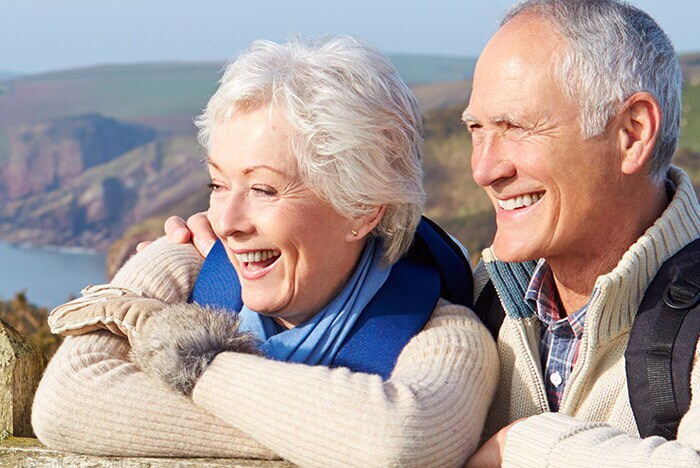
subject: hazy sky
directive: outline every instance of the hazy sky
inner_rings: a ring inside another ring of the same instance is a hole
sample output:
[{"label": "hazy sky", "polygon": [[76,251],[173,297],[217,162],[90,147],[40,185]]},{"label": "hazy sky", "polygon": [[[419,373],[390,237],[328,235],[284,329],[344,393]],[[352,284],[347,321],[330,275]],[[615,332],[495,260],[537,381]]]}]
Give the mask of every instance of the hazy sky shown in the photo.
[{"label": "hazy sky", "polygon": [[[345,33],[359,36],[375,44],[386,52],[421,53],[460,56],[477,56],[493,31],[503,10],[514,2],[510,0],[475,1],[471,0],[355,0],[349,1],[311,0],[3,0],[0,4],[0,70],[35,72],[106,63],[186,60],[226,60],[245,48],[252,40],[261,38],[279,41],[295,33],[313,36],[329,33]],[[634,4],[650,12],[668,33],[680,52],[700,51],[700,0],[632,0]]]}]

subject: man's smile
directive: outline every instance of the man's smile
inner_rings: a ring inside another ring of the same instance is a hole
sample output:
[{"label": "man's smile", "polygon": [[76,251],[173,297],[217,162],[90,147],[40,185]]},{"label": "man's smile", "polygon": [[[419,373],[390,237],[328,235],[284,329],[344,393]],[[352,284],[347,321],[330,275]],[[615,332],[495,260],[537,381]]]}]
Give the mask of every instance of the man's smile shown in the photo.
[{"label": "man's smile", "polygon": [[511,198],[503,199],[497,199],[498,206],[503,210],[510,211],[531,206],[541,200],[545,193],[546,192],[536,192],[528,194],[520,195]]}]

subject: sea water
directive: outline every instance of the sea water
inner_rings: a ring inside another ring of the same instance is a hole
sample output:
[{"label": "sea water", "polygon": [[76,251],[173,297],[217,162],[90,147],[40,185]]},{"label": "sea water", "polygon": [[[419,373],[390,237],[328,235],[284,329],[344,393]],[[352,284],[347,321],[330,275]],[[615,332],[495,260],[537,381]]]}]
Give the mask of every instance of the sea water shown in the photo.
[{"label": "sea water", "polygon": [[105,271],[105,258],[103,254],[83,251],[40,247],[15,246],[0,242],[0,298],[6,301],[12,299],[17,292],[25,291],[28,301],[36,305],[52,308],[64,302],[70,298],[79,296],[82,288],[89,284],[98,284],[106,282]]}]

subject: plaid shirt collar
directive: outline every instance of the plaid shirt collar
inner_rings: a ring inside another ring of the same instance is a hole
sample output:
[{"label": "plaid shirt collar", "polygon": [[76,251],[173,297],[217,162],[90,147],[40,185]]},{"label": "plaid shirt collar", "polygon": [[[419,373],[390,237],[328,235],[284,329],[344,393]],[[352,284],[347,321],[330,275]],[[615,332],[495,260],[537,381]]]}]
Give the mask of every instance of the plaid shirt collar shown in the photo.
[{"label": "plaid shirt collar", "polygon": [[536,314],[546,327],[552,329],[556,329],[563,326],[570,326],[577,340],[583,335],[585,315],[589,304],[587,304],[573,314],[563,317],[561,313],[563,309],[554,280],[553,274],[551,269],[544,259],[540,259],[534,271],[525,295],[525,300],[531,303],[536,311]]}]

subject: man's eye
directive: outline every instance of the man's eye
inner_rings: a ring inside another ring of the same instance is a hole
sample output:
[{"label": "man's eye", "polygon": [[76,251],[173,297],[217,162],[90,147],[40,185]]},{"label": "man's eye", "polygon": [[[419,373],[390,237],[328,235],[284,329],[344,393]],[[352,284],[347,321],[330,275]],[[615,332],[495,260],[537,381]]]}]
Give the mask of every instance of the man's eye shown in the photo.
[{"label": "man's eye", "polygon": [[507,124],[506,129],[510,132],[517,133],[526,131],[525,128],[520,125],[519,125],[511,123]]}]

